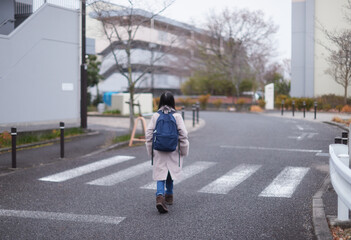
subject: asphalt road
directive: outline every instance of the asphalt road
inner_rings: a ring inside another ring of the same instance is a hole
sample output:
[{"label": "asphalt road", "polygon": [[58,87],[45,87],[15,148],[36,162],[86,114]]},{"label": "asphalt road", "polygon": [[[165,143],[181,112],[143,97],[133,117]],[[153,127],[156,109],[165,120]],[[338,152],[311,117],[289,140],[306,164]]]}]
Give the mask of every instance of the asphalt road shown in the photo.
[{"label": "asphalt road", "polygon": [[149,184],[152,180],[150,162],[144,146],[118,149],[83,158],[72,158],[29,168],[6,175],[0,176],[0,239],[195,239],[314,239],[312,221],[312,197],[319,188],[328,172],[328,146],[341,131],[339,128],[318,122],[284,119],[257,114],[201,112],[201,117],[207,122],[204,128],[190,134],[190,156],[184,160],[184,179],[174,186],[174,205],[169,207],[169,213],[160,215],[155,206],[155,192]]}]

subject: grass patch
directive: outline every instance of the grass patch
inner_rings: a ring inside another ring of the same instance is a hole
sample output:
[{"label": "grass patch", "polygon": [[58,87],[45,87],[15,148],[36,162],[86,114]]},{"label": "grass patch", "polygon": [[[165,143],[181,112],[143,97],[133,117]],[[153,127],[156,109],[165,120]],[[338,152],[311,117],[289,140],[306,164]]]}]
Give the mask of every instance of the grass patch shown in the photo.
[{"label": "grass patch", "polygon": [[103,114],[110,115],[120,115],[121,114],[120,110],[106,110],[108,111],[104,111]]},{"label": "grass patch", "polygon": [[[20,132],[18,133],[16,141],[17,145],[21,145],[35,143],[49,140],[56,139],[60,137],[60,130],[55,129],[53,130],[42,131],[32,132]],[[12,147],[11,146],[12,139],[10,133],[5,131],[6,132],[0,133],[0,148]],[[82,128],[66,128],[64,133],[65,137],[79,135],[85,132]]]},{"label": "grass patch", "polygon": [[[113,143],[116,143],[128,141],[130,140],[131,136],[130,134],[125,134],[127,135],[118,136],[113,139]],[[135,134],[135,138],[139,138],[145,136],[142,134]]]}]

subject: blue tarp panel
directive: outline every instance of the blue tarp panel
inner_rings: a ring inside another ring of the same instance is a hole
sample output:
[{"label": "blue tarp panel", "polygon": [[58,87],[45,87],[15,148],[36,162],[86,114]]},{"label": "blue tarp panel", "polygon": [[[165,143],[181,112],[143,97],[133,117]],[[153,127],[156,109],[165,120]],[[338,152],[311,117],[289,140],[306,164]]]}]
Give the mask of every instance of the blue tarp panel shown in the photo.
[{"label": "blue tarp panel", "polygon": [[111,106],[111,98],[113,97],[110,97],[114,94],[119,93],[117,92],[105,92],[103,96],[103,101],[106,105]]}]

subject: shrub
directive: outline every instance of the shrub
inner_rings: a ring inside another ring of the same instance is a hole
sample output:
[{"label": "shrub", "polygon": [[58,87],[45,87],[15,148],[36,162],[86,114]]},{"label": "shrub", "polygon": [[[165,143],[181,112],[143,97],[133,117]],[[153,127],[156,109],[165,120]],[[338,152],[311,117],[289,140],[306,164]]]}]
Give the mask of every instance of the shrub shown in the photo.
[{"label": "shrub", "polygon": [[196,100],[189,98],[178,98],[177,101],[178,101],[183,105],[186,107],[188,107],[195,103],[196,101]]},{"label": "shrub", "polygon": [[351,106],[347,105],[345,105],[341,110],[341,112],[346,113],[351,113]]},{"label": "shrub", "polygon": [[154,112],[158,111],[158,107],[160,99],[161,98],[153,98],[153,110]]},{"label": "shrub", "polygon": [[261,107],[256,105],[252,105],[250,108],[250,111],[253,112],[263,112],[262,108]]},{"label": "shrub", "polygon": [[213,101],[213,103],[218,110],[222,104],[222,100],[221,99],[217,99]]},{"label": "shrub", "polygon": [[263,108],[261,109],[265,108],[266,103],[263,99],[259,99],[258,102],[259,107]]},{"label": "shrub", "polygon": [[275,99],[275,108],[276,108],[280,109],[281,107],[282,102],[284,99],[284,105],[287,98],[288,100],[288,96],[286,95],[279,94],[281,95],[277,95]]},{"label": "shrub", "polygon": [[200,103],[201,107],[201,109],[205,110],[207,108],[207,104],[209,99],[211,95],[209,94],[205,94],[207,95],[200,95],[198,99]]},{"label": "shrub", "polygon": [[0,147],[9,146],[11,143],[11,134],[9,132],[5,131],[2,133],[0,133]]},{"label": "shrub", "polygon": [[330,104],[325,104],[323,105],[322,106],[322,107],[324,111],[328,111],[332,108]]},{"label": "shrub", "polygon": [[338,105],[335,107],[340,113],[343,107],[343,105]]},{"label": "shrub", "polygon": [[323,95],[317,98],[317,101],[322,103],[322,105],[329,104],[330,104],[332,108],[333,108],[339,105],[343,105],[344,103],[344,98],[342,96],[338,96],[334,94],[329,94],[327,95]]}]

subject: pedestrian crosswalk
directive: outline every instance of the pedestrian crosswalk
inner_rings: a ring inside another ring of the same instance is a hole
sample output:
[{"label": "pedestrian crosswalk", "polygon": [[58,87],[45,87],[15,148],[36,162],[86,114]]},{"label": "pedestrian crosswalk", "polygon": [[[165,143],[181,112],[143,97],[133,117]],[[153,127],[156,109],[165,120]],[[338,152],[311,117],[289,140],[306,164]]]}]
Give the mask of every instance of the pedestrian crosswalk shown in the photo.
[{"label": "pedestrian crosswalk", "polygon": [[[219,176],[214,176],[212,171],[211,177],[207,177],[206,172],[210,169],[216,167],[219,163],[206,161],[197,161],[183,166],[183,177],[174,181],[175,185],[185,181],[189,181],[198,174],[202,181],[197,183],[200,189],[196,192],[208,194],[230,194],[234,189],[245,181],[249,181],[258,176],[265,174],[266,165],[248,164],[241,164],[234,166],[225,173],[220,173]],[[150,172],[150,179],[152,168],[150,161],[139,162],[134,156],[116,156],[105,159],[71,169],[48,176],[37,179],[44,182],[63,182],[74,178],[78,178],[86,174],[99,171],[105,168],[116,165],[116,169],[120,168],[118,164],[124,162],[129,161],[130,167],[122,168],[113,173],[85,183],[84,184],[99,186],[115,186],[132,178],[137,177],[145,173]],[[256,196],[261,197],[291,198],[309,171],[309,167],[296,167],[288,166],[283,169],[275,176],[269,176],[267,182],[266,187]],[[145,184],[141,184],[140,189],[152,190],[156,190],[156,183],[155,181]]]},{"label": "pedestrian crosswalk", "polygon": [[252,165],[242,164],[235,168],[230,171],[224,175],[218,178],[214,181],[199,190],[199,192],[207,193],[222,194],[226,194],[242,182],[246,180],[248,178],[254,173],[262,166],[258,165]]}]

